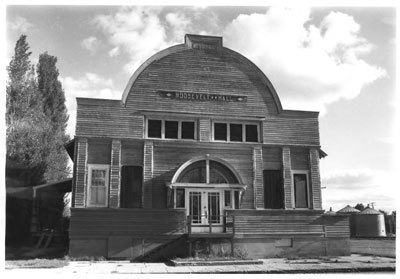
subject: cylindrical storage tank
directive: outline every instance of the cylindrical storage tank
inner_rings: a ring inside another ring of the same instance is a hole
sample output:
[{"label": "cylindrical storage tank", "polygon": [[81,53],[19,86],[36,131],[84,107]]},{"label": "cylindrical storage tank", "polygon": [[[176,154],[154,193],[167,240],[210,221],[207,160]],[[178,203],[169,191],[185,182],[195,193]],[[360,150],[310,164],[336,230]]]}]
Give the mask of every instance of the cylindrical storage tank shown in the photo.
[{"label": "cylindrical storage tank", "polygon": [[357,235],[356,228],[355,217],[360,211],[357,209],[348,205],[347,206],[338,211],[337,212],[338,215],[348,215],[349,217],[350,236],[353,237]]},{"label": "cylindrical storage tank", "polygon": [[368,207],[355,216],[356,236],[361,237],[382,237],[386,236],[385,225],[384,215],[380,212],[374,209]]}]

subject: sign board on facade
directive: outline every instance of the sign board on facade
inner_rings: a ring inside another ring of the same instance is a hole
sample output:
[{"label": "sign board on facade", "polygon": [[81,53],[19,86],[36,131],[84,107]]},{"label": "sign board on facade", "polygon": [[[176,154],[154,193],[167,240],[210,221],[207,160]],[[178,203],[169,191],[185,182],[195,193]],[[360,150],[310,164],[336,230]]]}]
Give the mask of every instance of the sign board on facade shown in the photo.
[{"label": "sign board on facade", "polygon": [[248,97],[244,96],[230,95],[222,94],[218,94],[198,93],[186,92],[170,91],[166,91],[160,90],[158,92],[161,97],[172,99],[182,100],[205,101],[210,101],[233,102],[246,102]]}]

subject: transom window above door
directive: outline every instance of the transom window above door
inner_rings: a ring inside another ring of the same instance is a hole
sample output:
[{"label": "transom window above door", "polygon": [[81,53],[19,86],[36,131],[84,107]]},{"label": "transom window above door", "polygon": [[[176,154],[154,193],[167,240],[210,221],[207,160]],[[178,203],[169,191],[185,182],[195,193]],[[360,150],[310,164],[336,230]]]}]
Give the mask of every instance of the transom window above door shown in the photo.
[{"label": "transom window above door", "polygon": [[193,163],[186,168],[180,175],[177,180],[177,182],[184,183],[196,183],[219,184],[237,184],[238,180],[229,168],[219,162],[211,160],[202,160]]}]

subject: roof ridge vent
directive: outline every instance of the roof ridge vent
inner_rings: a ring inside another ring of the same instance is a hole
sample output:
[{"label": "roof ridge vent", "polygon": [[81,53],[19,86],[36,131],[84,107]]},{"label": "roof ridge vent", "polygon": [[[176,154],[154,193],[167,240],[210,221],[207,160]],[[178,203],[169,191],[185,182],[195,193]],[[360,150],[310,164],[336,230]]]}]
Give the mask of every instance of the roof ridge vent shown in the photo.
[{"label": "roof ridge vent", "polygon": [[213,49],[217,50],[222,48],[222,37],[212,36],[207,36],[190,34],[186,34],[185,37],[185,44],[189,47],[195,49]]}]

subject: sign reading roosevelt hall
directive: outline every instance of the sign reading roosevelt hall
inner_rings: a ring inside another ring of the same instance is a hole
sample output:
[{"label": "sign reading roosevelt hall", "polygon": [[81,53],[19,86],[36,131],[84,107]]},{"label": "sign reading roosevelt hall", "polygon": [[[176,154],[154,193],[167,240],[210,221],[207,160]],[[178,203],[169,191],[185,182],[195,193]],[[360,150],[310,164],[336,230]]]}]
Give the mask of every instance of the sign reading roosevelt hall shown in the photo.
[{"label": "sign reading roosevelt hall", "polygon": [[186,92],[168,91],[158,91],[161,97],[172,99],[183,100],[204,101],[212,101],[233,102],[246,102],[248,97],[244,96],[231,95],[219,94],[197,93]]}]

